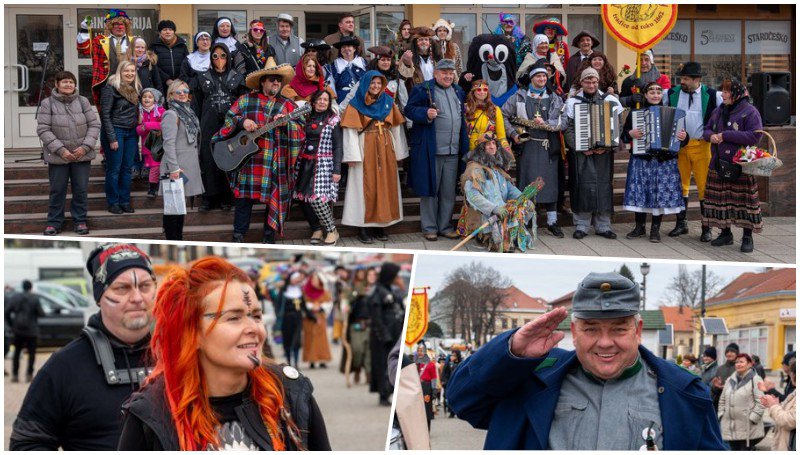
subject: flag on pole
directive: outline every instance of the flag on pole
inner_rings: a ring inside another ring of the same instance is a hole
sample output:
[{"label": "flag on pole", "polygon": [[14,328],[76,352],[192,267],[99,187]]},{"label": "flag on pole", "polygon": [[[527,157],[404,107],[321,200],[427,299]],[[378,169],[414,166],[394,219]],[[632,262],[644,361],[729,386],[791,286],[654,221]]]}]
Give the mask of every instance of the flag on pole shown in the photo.
[{"label": "flag on pole", "polygon": [[405,340],[406,346],[412,346],[422,339],[427,331],[429,319],[429,308],[427,288],[414,288],[412,292],[411,300],[409,308],[408,322]]},{"label": "flag on pole", "polygon": [[677,19],[678,5],[672,4],[603,4],[601,8],[601,15],[604,26],[607,31],[614,39],[637,53],[641,53],[652,48],[662,40],[673,28]]}]

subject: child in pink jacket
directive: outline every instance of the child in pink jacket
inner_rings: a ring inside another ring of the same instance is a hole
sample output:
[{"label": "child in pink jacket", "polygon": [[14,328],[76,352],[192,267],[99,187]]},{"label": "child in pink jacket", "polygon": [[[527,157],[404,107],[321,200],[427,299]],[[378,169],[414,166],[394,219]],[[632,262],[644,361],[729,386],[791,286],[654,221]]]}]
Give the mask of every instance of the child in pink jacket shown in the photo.
[{"label": "child in pink jacket", "polygon": [[149,183],[148,198],[155,198],[157,194],[159,183],[159,173],[160,163],[154,160],[149,149],[145,147],[145,141],[150,131],[156,130],[161,131],[161,120],[164,113],[165,109],[162,105],[163,96],[159,90],[152,88],[147,88],[142,91],[139,109],[140,110],[139,123],[137,127],[137,132],[141,138],[141,149],[145,167],[149,168]]}]

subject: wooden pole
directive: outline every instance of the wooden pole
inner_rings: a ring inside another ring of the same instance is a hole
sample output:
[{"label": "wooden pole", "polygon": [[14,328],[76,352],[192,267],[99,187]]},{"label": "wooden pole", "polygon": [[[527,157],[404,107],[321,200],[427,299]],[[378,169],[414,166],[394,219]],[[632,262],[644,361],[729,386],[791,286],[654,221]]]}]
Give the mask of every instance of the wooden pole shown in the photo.
[{"label": "wooden pole", "polygon": [[[636,79],[638,82],[638,80],[641,76],[641,53],[637,51],[636,56]],[[636,104],[636,109],[640,109],[640,104],[638,101]],[[653,63],[652,61],[651,64]]]}]

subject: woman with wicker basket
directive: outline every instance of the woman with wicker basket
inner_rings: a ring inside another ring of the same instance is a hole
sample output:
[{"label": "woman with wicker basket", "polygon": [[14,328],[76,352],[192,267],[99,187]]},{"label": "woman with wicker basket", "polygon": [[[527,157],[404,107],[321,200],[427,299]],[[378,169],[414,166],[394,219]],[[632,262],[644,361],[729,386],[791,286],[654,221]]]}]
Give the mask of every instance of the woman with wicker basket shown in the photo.
[{"label": "woman with wicker basket", "polygon": [[720,88],[724,104],[715,109],[705,127],[704,138],[712,144],[712,159],[710,164],[704,204],[702,210],[702,225],[721,229],[721,234],[710,243],[716,247],[733,244],[732,225],[743,229],[741,251],[747,253],[753,252],[754,246],[752,234],[761,232],[763,225],[763,221],[755,176],[742,173],[742,168],[734,159],[741,148],[756,145],[761,137],[762,120],[756,108],[749,102],[745,87],[736,78],[724,80]]}]

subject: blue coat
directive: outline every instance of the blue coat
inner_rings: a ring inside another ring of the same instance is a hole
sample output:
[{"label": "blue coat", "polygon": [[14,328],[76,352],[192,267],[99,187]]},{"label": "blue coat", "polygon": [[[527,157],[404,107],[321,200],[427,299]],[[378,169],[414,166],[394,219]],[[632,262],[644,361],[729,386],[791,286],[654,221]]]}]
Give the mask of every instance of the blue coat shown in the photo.
[{"label": "blue coat", "polygon": [[[447,389],[447,400],[458,416],[477,428],[488,429],[484,449],[519,450],[544,450],[549,448],[548,438],[563,379],[577,361],[576,352],[553,348],[546,357],[523,359],[512,356],[509,351],[509,339],[516,330],[501,334],[464,361],[450,379]],[[708,389],[697,376],[654,355],[640,345],[639,350],[641,357],[657,376],[660,412],[662,417],[664,450],[728,450],[722,440],[719,426]]]},{"label": "blue coat", "polygon": [[[408,184],[418,197],[433,197],[437,195],[437,187],[435,169],[436,144],[434,122],[429,120],[427,116],[427,111],[430,107],[430,100],[433,95],[435,80],[430,80],[414,86],[404,110],[405,116],[414,122],[410,132],[409,148],[410,152],[410,166],[408,176]],[[469,138],[466,122],[463,118],[465,95],[463,89],[454,84],[454,88],[462,107],[462,124],[459,145],[459,156],[463,157],[469,150]],[[459,170],[463,172],[463,163],[460,159],[461,166]]]}]

